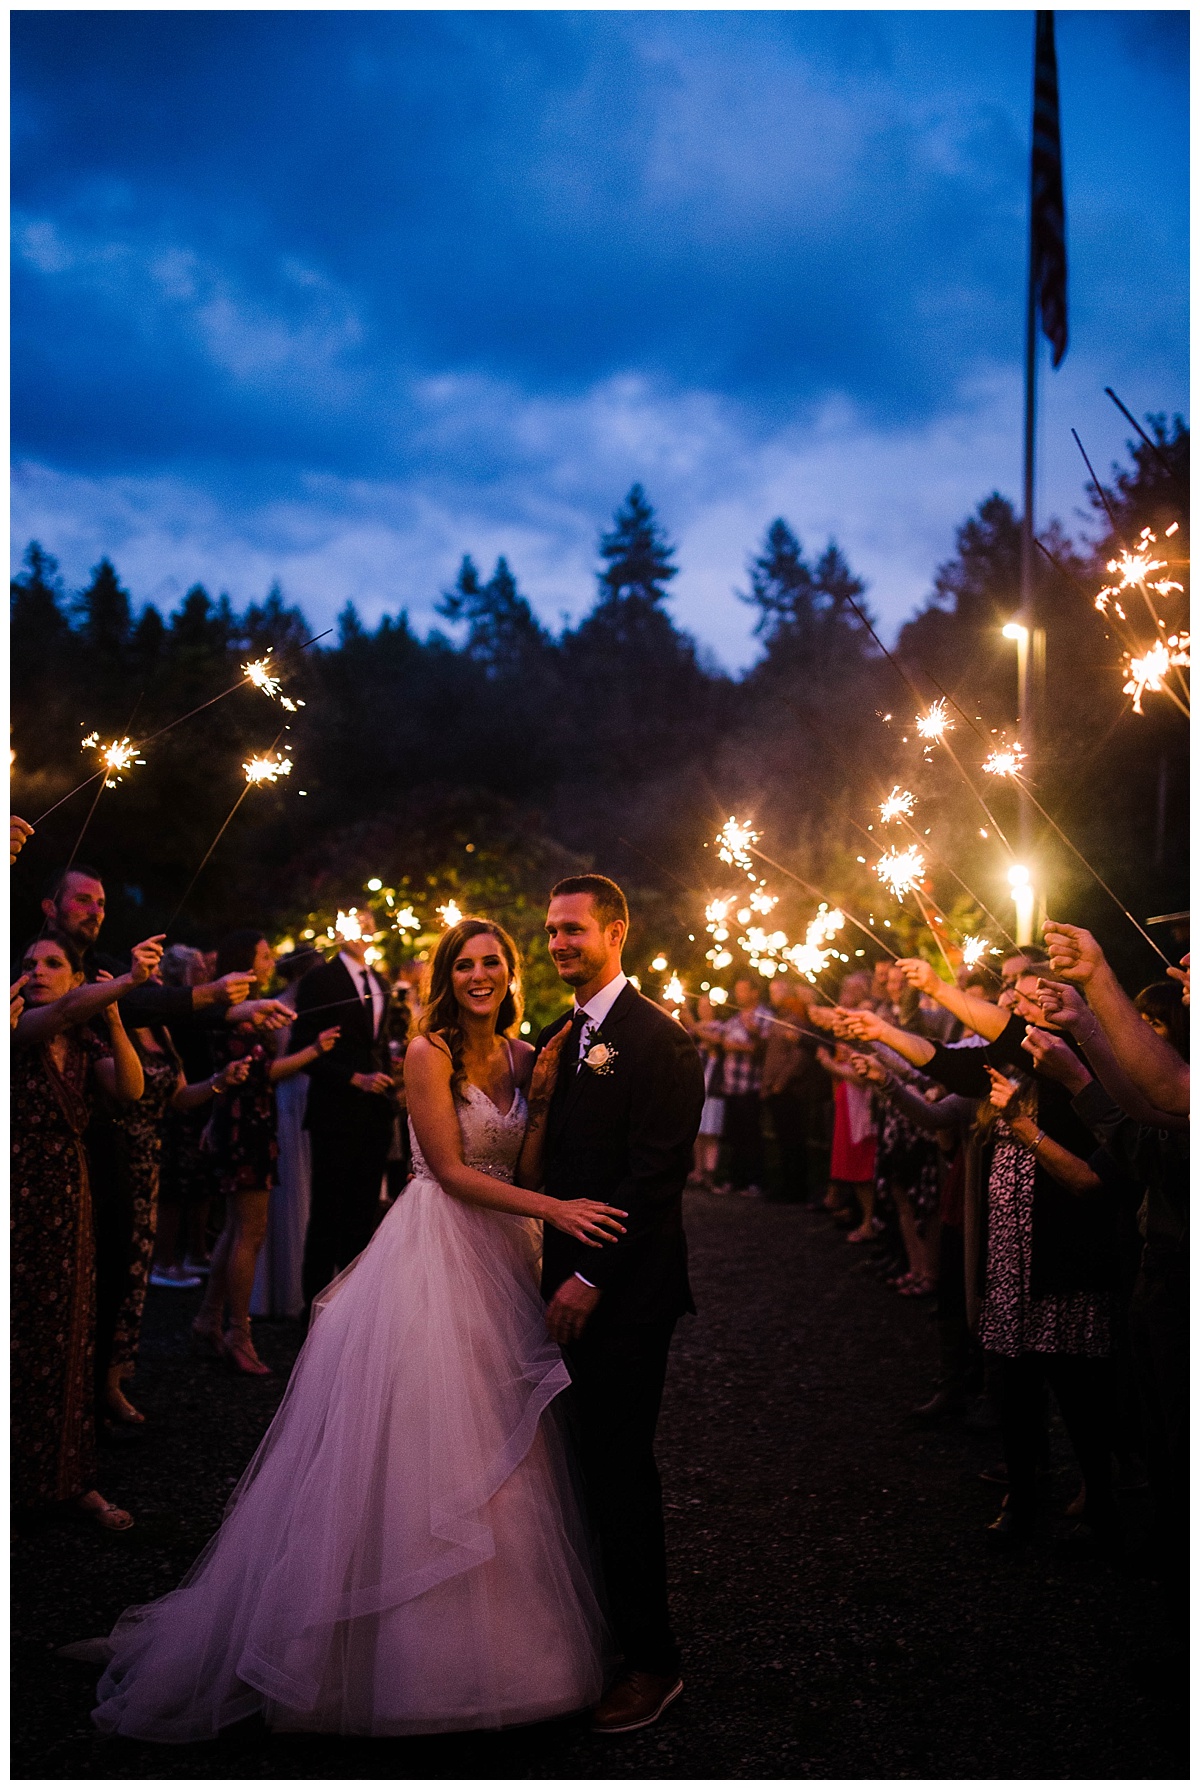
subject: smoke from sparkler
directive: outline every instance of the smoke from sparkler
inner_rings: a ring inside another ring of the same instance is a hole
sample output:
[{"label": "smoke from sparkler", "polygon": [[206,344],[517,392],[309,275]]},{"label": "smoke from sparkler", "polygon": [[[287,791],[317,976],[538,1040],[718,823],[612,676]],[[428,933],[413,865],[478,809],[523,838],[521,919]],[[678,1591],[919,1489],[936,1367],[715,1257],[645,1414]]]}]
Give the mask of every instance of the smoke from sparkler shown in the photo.
[{"label": "smoke from sparkler", "polygon": [[892,892],[898,900],[915,888],[923,881],[925,874],[925,864],[923,854],[915,847],[911,846],[902,851],[893,849],[884,855],[875,866],[877,876]]},{"label": "smoke from sparkler", "polygon": [[881,821],[886,825],[901,817],[911,817],[915,804],[915,798],[911,791],[902,791],[895,785],[891,794],[880,806]]},{"label": "smoke from sparkler", "polygon": [[293,767],[289,758],[278,759],[266,754],[252,759],[243,765],[247,783],[253,785],[274,784],[280,777],[289,775]]}]

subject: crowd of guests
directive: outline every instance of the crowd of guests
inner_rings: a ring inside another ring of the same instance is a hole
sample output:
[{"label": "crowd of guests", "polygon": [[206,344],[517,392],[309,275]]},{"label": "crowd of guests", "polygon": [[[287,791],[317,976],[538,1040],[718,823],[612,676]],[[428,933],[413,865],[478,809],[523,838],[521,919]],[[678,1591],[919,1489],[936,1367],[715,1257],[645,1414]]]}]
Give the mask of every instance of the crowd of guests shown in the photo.
[{"label": "crowd of guests", "polygon": [[986,1475],[1003,1488],[1003,1503],[986,1533],[989,1544],[1009,1550],[1029,1544],[1043,1519],[1039,1484],[1048,1456],[1048,1396],[1053,1396],[1079,1466],[1080,1490],[1062,1514],[1075,1525],[1059,1538],[1070,1547],[1111,1560],[1126,1557],[1128,1534],[1118,1493],[1149,1486],[1153,1501],[1152,1543],[1178,1649],[1185,1639],[1187,1581],[1189,958],[1132,998],[1121,988],[1096,939],[1076,926],[1047,921],[1043,947],[1014,948],[996,972],[980,965],[944,980],[925,959],[885,960],[843,978],[834,1006],[814,988],[780,977],[765,990],[749,974],[738,980],[725,1018],[704,998],[681,1015],[705,1057],[707,1095],[692,1185],[737,1196],[802,1201],[829,1214],[899,1297],[935,1302],[942,1374],[933,1394],[911,1412],[917,1422],[966,1422],[1000,1429],[1005,1460]]},{"label": "crowd of guests", "polygon": [[[192,1328],[196,1346],[238,1375],[269,1375],[255,1346],[251,1316],[306,1319],[312,1298],[359,1253],[408,1176],[402,1061],[413,1019],[406,986],[394,988],[368,962],[373,916],[358,914],[360,933],[328,960],[308,949],[277,958],[263,930],[235,929],[211,952],[150,937],[124,963],[100,949],[106,895],[100,871],[77,862],[51,879],[42,902],[43,926],[24,948],[10,992],[12,1063],[12,1460],[14,1509],[27,1516],[69,1514],[113,1531],[132,1528],[135,1517],[103,1496],[100,1448],[147,1439],[146,1418],[132,1397],[147,1288],[204,1290]],[[10,862],[30,837],[25,822],[12,822]]]}]

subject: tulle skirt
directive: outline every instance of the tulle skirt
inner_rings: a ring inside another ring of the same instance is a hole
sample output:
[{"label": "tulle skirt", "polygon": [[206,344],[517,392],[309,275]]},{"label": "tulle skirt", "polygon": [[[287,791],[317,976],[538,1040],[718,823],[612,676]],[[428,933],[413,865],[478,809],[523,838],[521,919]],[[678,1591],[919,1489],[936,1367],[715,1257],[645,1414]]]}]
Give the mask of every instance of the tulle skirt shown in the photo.
[{"label": "tulle skirt", "polygon": [[178,1588],[158,1602],[126,1611],[112,1633],[115,1653],[101,1683],[93,1718],[100,1730],[159,1741],[196,1742],[259,1710],[275,1729],[397,1736],[534,1722],[584,1707],[601,1694],[606,1637],[591,1575],[586,1532],[555,1398],[570,1378],[547,1332],[536,1280],[541,1231],[534,1222],[462,1204],[421,1175],[390,1211],[367,1250],[323,1295],[278,1413],[227,1508],[221,1528]]}]

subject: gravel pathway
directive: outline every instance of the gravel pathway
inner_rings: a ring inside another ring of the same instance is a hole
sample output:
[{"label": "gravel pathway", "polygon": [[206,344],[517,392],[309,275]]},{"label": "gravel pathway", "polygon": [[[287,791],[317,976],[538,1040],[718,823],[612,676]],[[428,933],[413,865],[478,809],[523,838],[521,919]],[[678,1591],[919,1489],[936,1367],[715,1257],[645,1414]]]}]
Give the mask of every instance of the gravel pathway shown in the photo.
[{"label": "gravel pathway", "polygon": [[[386,1742],[270,1735],[254,1720],[203,1746],[167,1748],[96,1738],[87,1718],[96,1672],[55,1657],[62,1642],[105,1632],[122,1608],[171,1589],[218,1522],[223,1504],[271,1414],[298,1342],[294,1325],[258,1325],[259,1349],[280,1374],[270,1382],[239,1379],[189,1352],[186,1331],[196,1296],[152,1290],[137,1398],[153,1420],[144,1443],[104,1452],[103,1489],[136,1511],[136,1529],[121,1537],[61,1524],[18,1534],[13,1550],[13,1775],[18,1778],[642,1778],[911,1777],[1172,1778],[1188,1774],[1184,1703],[1138,1690],[1127,1664],[1151,1636],[1157,1608],[1153,1586],[1139,1575],[1061,1558],[1049,1543],[1023,1561],[988,1556],[979,1537],[1000,1496],[976,1475],[1000,1454],[996,1435],[914,1428],[905,1413],[930,1387],[936,1340],[927,1302],[898,1300],[821,1216],[799,1208],[689,1194],[687,1216],[700,1318],[684,1321],[677,1338],[660,1435],[677,1624],[685,1649],[685,1691],[659,1725],[627,1738],[599,1739],[577,1721],[497,1734]],[[1060,1510],[1078,1483],[1056,1425],[1051,1498]],[[1144,1526],[1143,1500],[1130,1500],[1130,1524]]]}]

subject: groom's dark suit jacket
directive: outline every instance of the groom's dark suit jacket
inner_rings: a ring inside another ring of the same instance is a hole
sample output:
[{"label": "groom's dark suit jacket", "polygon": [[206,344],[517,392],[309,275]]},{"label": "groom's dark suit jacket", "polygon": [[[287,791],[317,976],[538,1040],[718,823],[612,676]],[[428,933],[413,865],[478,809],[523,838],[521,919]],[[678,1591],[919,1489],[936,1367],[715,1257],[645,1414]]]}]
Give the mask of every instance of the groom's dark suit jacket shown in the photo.
[{"label": "groom's dark suit jacket", "polygon": [[[545,1225],[542,1291],[546,1299],[576,1270],[603,1291],[606,1317],[634,1321],[668,1320],[694,1308],[688,1280],[686,1243],[682,1223],[682,1192],[690,1171],[704,1098],[703,1072],[697,1050],[683,1027],[629,985],[623,990],[591,1041],[608,1044],[613,1053],[608,1074],[563,1061],[550,1107],[544,1159],[544,1192],[563,1201],[587,1197],[627,1210],[626,1235],[596,1250]],[[572,1017],[569,1012],[539,1035],[539,1049]]]},{"label": "groom's dark suit jacket", "polygon": [[310,1130],[377,1141],[390,1139],[394,1109],[389,1097],[362,1093],[351,1084],[355,1073],[391,1072],[386,1043],[389,998],[385,991],[383,1014],[377,1037],[372,1036],[373,1014],[362,998],[361,989],[338,957],[305,974],[297,987],[297,1017],[288,1046],[294,1052],[308,1047],[325,1028],[340,1026],[340,1035],[332,1050],[318,1058],[308,1069],[309,1086],[304,1125]]}]

